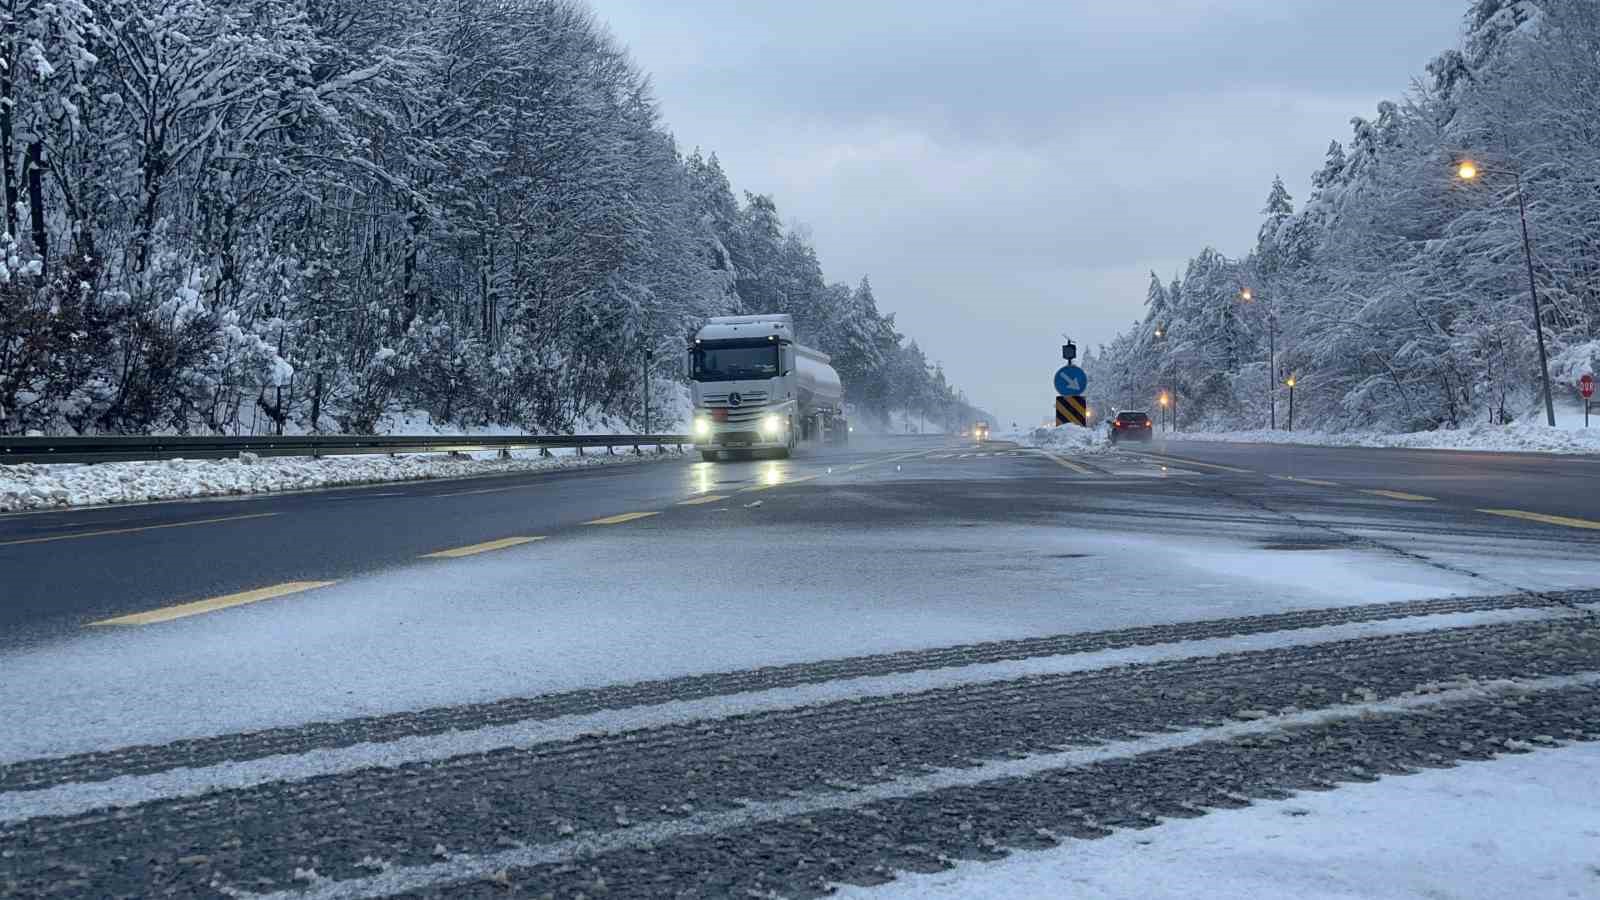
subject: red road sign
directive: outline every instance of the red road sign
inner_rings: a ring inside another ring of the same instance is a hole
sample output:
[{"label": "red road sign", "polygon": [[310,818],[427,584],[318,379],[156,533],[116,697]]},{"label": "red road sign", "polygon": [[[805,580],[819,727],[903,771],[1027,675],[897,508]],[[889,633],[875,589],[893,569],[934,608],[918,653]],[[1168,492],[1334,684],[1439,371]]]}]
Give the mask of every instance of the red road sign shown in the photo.
[{"label": "red road sign", "polygon": [[1579,381],[1579,389],[1582,396],[1586,400],[1592,398],[1594,391],[1594,378],[1592,374],[1584,374]]}]

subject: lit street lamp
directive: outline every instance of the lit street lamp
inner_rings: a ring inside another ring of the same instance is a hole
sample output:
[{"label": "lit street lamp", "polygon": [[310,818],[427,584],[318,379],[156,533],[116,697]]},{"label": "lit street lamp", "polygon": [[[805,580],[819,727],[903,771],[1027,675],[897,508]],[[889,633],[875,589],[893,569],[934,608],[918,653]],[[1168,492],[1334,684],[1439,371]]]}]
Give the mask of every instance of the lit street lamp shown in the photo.
[{"label": "lit street lamp", "polygon": [[[1276,414],[1275,383],[1272,377],[1273,369],[1276,364],[1275,335],[1275,312],[1269,307],[1266,314],[1269,336],[1269,363],[1267,369],[1269,392],[1269,430],[1276,430]],[[1240,298],[1248,304],[1254,300],[1254,292],[1247,287],[1240,290]]]},{"label": "lit street lamp", "polygon": [[1159,395],[1158,402],[1161,411],[1162,419],[1162,423],[1170,433],[1171,428],[1168,422],[1169,395],[1164,391]]},{"label": "lit street lamp", "polygon": [[[1497,170],[1493,174],[1508,174],[1513,177],[1519,212],[1522,241],[1529,283],[1538,350],[1543,400],[1547,415],[1547,423],[1551,428],[1556,425],[1541,314],[1527,218],[1527,207],[1520,172],[1514,168],[1509,170]],[[1457,176],[1465,182],[1473,182],[1487,171],[1471,160],[1462,160],[1457,167]]]},{"label": "lit street lamp", "polygon": [[1294,400],[1294,390],[1296,386],[1297,380],[1293,374],[1286,379],[1285,383],[1289,389],[1289,400],[1287,430],[1292,432],[1293,428]]}]

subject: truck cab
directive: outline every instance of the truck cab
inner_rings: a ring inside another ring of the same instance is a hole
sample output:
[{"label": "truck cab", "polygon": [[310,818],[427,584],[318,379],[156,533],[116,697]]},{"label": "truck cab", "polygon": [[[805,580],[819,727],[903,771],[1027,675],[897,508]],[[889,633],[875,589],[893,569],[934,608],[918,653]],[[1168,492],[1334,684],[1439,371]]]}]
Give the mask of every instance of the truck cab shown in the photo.
[{"label": "truck cab", "polygon": [[842,389],[826,355],[797,343],[790,315],[713,317],[696,334],[689,349],[687,362],[694,410],[692,433],[697,448],[708,461],[733,452],[787,457],[801,441],[821,439],[841,442],[848,429],[842,414]]}]

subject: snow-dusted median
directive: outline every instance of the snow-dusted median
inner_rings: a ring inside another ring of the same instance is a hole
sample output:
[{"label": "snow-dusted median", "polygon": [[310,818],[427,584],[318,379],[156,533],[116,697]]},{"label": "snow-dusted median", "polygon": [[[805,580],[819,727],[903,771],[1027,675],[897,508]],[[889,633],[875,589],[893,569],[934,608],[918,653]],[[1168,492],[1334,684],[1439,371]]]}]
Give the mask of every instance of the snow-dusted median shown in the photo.
[{"label": "snow-dusted median", "polygon": [[616,456],[608,455],[603,449],[581,456],[570,450],[551,451],[556,455],[542,458],[537,451],[514,451],[510,459],[499,459],[493,452],[464,455],[433,454],[338,456],[317,459],[294,457],[106,463],[93,465],[33,464],[0,467],[0,512],[279,492],[367,484],[453,478],[602,465],[660,459],[682,459],[676,452],[658,456],[651,447],[641,457],[619,446]]},{"label": "snow-dusted median", "polygon": [[1306,445],[1464,450],[1502,452],[1534,452],[1576,454],[1600,454],[1600,412],[1596,413],[1592,429],[1560,427],[1554,429],[1542,424],[1523,422],[1504,426],[1483,424],[1461,429],[1397,434],[1366,432],[1271,431],[1267,430],[1216,432],[1182,432],[1168,436],[1170,440],[1193,441],[1300,444]]},{"label": "snow-dusted median", "polygon": [[1057,427],[1008,432],[996,435],[996,439],[1011,441],[1025,447],[1076,454],[1109,452],[1112,448],[1102,430],[1086,428],[1074,425],[1065,425]]}]

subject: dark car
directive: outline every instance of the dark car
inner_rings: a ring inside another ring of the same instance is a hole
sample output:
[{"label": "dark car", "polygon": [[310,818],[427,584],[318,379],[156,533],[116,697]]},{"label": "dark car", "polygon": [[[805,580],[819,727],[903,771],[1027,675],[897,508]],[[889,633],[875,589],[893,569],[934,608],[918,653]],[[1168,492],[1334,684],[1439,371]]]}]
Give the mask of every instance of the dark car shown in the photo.
[{"label": "dark car", "polygon": [[1153,422],[1146,412],[1129,412],[1125,411],[1117,414],[1110,424],[1109,429],[1110,440],[1114,443],[1124,439],[1150,441],[1153,437]]}]

